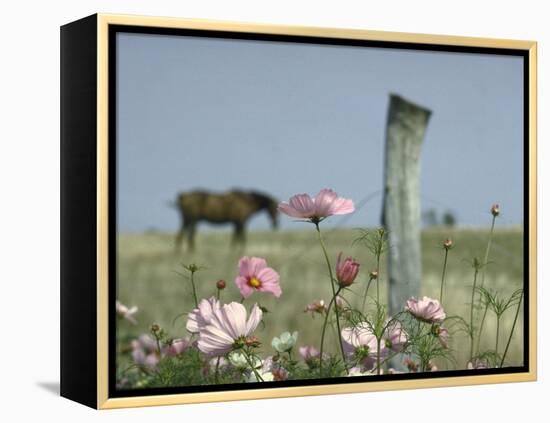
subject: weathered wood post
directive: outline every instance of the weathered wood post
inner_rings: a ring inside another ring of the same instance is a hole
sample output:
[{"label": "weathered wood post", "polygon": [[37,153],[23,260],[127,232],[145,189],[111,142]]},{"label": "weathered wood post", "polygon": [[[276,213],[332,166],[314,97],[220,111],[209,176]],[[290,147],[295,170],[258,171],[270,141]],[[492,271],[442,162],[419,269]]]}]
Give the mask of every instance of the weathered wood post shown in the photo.
[{"label": "weathered wood post", "polygon": [[382,218],[384,226],[388,232],[389,249],[388,254],[389,298],[389,307],[392,314],[402,310],[407,298],[420,295],[421,261],[421,218],[420,195],[420,156],[422,144],[431,111],[408,101],[397,95],[391,95],[387,118],[385,160],[385,189]]}]

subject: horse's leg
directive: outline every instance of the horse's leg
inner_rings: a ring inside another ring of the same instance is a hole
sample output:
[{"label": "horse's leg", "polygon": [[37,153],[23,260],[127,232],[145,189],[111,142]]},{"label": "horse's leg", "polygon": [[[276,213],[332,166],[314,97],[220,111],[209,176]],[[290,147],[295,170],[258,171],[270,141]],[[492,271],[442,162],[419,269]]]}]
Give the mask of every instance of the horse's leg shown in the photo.
[{"label": "horse's leg", "polygon": [[236,245],[239,241],[240,240],[240,236],[241,228],[239,223],[238,222],[234,222],[234,230],[231,243],[232,245]]},{"label": "horse's leg", "polygon": [[187,230],[188,229],[184,219],[182,215],[181,223],[179,231],[176,236],[175,243],[175,248],[177,254],[181,251],[182,242],[184,237]]},{"label": "horse's leg", "polygon": [[241,244],[239,245],[244,246],[245,241],[244,230],[244,224],[241,222],[236,222],[234,225],[234,232],[232,240],[232,245]]},{"label": "horse's leg", "polygon": [[188,248],[190,252],[193,252],[195,248],[195,242],[196,226],[196,222],[192,222],[189,226],[187,230]]},{"label": "horse's leg", "polygon": [[245,225],[244,223],[240,225],[239,240],[242,246],[244,247],[246,243],[246,236]]}]

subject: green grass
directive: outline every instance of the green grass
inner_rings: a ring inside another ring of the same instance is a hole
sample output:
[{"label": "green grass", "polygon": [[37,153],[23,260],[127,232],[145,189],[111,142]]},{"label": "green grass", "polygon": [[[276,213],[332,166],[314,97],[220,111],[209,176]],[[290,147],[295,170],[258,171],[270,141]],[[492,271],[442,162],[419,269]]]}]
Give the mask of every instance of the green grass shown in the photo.
[{"label": "green grass", "polygon": [[[180,264],[194,263],[207,267],[196,275],[199,300],[215,294],[215,282],[219,279],[227,280],[227,287],[222,294],[222,302],[239,301],[240,295],[234,284],[238,259],[243,255],[261,256],[280,274],[283,293],[279,300],[265,294],[255,294],[246,301],[248,305],[258,302],[272,312],[265,316],[265,325],[255,333],[262,340],[264,352],[271,353],[271,339],[282,331],[299,331],[298,345],[314,345],[318,347],[322,319],[303,312],[306,304],[319,299],[329,300],[331,291],[326,267],[313,226],[304,224],[302,231],[250,232],[245,248],[231,247],[229,232],[198,232],[195,253],[174,253],[174,235],[161,233],[123,234],[118,237],[118,273],[117,298],[126,305],[139,307],[137,327],[121,320],[118,325],[118,336],[122,344],[142,333],[148,332],[152,323],[157,323],[173,337],[185,336],[186,313],[194,307],[189,280],[177,273],[185,272]],[[449,253],[444,304],[447,315],[460,315],[468,320],[473,271],[468,262],[475,256],[483,260],[488,236],[488,228],[466,228],[452,229],[435,227],[422,231],[422,294],[438,299],[444,253],[442,242],[446,237],[452,238],[455,246]],[[489,263],[486,269],[485,286],[508,295],[523,285],[523,234],[520,228],[496,228]],[[346,297],[352,304],[359,305],[369,270],[375,267],[374,258],[364,246],[352,242],[358,235],[358,230],[339,229],[325,232],[325,239],[333,264],[339,251],[352,256],[362,264],[359,277]],[[506,362],[518,365],[522,363],[522,322],[521,313]],[[456,334],[451,345],[456,352],[459,368],[463,368],[467,359],[469,340],[464,334]],[[481,348],[494,349],[496,322],[491,315],[487,320]],[[506,312],[501,322],[500,351],[504,350],[516,308]],[[381,279],[382,301],[385,301],[387,289],[387,272],[382,264]],[[329,336],[327,345],[336,344]]]}]

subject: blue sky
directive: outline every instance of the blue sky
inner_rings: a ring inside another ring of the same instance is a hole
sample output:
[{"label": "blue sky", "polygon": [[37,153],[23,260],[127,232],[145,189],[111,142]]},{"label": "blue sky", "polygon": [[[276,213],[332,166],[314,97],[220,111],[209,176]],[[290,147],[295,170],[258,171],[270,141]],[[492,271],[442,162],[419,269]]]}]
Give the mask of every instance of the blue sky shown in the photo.
[{"label": "blue sky", "polygon": [[[334,218],[331,223],[355,227],[380,224],[385,128],[389,94],[395,93],[432,110],[421,159],[421,194],[423,209],[452,210],[462,224],[486,224],[491,219],[488,210],[493,202],[501,203],[503,224],[518,224],[523,222],[523,62],[519,57],[319,45],[135,34],[119,34],[117,39],[118,177],[118,225],[121,232],[137,232],[153,228],[171,231],[178,229],[178,215],[167,203],[174,200],[177,192],[199,188],[221,191],[234,187],[266,191],[281,200],[300,192],[316,193],[320,188],[329,187],[358,203],[369,198],[364,206],[344,222]],[[268,228],[268,218],[259,215],[251,221],[252,228]],[[297,225],[284,217],[281,223],[289,229]]]}]

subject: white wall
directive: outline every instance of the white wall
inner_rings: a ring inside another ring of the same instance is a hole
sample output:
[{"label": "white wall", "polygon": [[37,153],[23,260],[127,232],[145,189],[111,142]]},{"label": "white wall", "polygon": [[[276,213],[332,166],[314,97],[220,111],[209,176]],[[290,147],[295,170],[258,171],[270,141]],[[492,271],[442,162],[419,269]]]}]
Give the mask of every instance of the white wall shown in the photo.
[{"label": "white wall", "polygon": [[[79,421],[133,419],[137,421],[169,419],[211,421],[323,421],[357,419],[363,421],[397,421],[424,422],[436,419],[447,422],[489,419],[494,422],[523,420],[541,421],[537,414],[547,410],[542,393],[550,388],[548,380],[548,308],[539,306],[539,382],[535,383],[376,393],[127,410],[97,413],[55,396],[50,390],[58,380],[59,226],[59,25],[95,12],[107,12],[218,19],[285,24],[291,24],[526,39],[539,40],[539,129],[540,185],[548,178],[550,171],[542,165],[549,155],[547,142],[550,93],[544,77],[550,73],[549,55],[546,49],[550,39],[548,16],[543,1],[495,1],[463,0],[454,2],[410,0],[368,2],[340,0],[331,2],[284,0],[252,1],[241,0],[151,1],[4,1],[1,7],[0,106],[2,110],[0,122],[0,215],[0,279],[3,288],[0,298],[1,328],[0,364],[1,415],[3,421],[18,421],[25,417],[43,420],[75,418]],[[543,217],[550,209],[541,190],[539,206],[540,250],[539,305],[550,302],[545,282],[550,270],[548,260],[541,260],[550,253],[543,242],[549,228]]]}]

